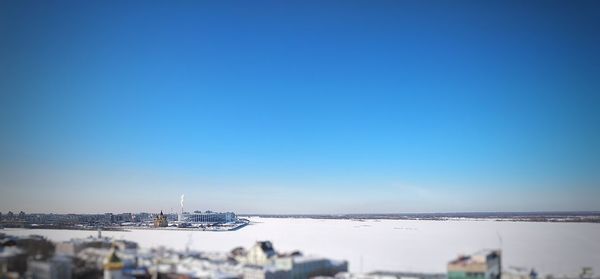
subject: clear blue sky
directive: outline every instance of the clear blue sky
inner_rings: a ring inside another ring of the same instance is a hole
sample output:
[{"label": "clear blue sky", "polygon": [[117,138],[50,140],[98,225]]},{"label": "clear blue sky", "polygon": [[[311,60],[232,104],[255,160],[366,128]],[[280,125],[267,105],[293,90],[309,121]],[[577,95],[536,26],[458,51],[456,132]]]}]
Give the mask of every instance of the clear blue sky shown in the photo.
[{"label": "clear blue sky", "polygon": [[232,210],[247,213],[322,213],[570,210],[600,210],[600,1],[317,1],[0,1],[0,188],[0,211],[104,212],[154,211],[177,209],[180,194],[185,194],[188,209]]}]

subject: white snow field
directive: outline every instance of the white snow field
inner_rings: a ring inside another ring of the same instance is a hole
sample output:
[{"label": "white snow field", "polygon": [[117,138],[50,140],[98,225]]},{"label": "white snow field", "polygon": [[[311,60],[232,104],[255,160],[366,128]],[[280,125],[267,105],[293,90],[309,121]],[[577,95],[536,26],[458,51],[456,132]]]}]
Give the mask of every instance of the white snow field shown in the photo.
[{"label": "white snow field", "polygon": [[[237,231],[220,232],[138,229],[126,232],[116,231],[103,231],[102,235],[135,241],[145,248],[161,246],[183,250],[189,244],[191,249],[210,251],[228,251],[238,246],[250,247],[257,240],[271,240],[278,251],[300,250],[306,254],[348,260],[350,270],[354,272],[368,272],[378,270],[428,272],[445,272],[447,262],[461,253],[470,253],[487,248],[503,248],[503,267],[513,266],[534,268],[543,274],[551,273],[556,275],[577,274],[582,266],[590,267],[600,273],[600,224],[572,223],[544,223],[468,220],[455,221],[391,220],[367,220],[363,221],[345,220],[266,218],[253,217],[251,224]],[[5,229],[0,231],[11,235],[25,235],[34,234],[43,235],[54,241],[60,241],[96,235],[94,231]]]}]

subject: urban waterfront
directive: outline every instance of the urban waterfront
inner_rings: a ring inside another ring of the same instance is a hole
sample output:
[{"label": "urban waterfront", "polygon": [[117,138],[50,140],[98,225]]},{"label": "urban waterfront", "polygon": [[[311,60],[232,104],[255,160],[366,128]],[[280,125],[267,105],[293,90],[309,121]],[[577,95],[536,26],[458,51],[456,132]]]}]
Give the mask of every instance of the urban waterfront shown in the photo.
[{"label": "urban waterfront", "polygon": [[[305,254],[347,260],[350,272],[395,271],[428,272],[445,273],[447,261],[459,254],[466,254],[485,249],[502,249],[503,268],[533,268],[541,274],[565,275],[574,276],[584,267],[592,267],[595,271],[600,271],[600,224],[588,223],[549,223],[469,220],[436,221],[414,220],[363,220],[268,218],[250,217],[251,224],[239,231],[216,232],[173,230],[136,229],[125,231],[104,231],[103,235],[119,239],[135,241],[142,247],[165,247],[183,251],[189,249],[204,251],[226,252],[236,247],[246,247],[257,241],[270,240],[282,251],[302,250]],[[4,233],[11,235],[42,235],[53,241],[62,241],[96,235],[95,231],[72,230],[18,229],[4,229]]]}]

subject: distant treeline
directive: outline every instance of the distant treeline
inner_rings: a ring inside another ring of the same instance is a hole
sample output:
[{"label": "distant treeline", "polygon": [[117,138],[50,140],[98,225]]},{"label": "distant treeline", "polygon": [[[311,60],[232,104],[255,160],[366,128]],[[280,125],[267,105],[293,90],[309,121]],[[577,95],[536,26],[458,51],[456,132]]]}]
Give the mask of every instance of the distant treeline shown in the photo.
[{"label": "distant treeline", "polygon": [[503,221],[545,222],[572,222],[595,223],[600,223],[600,212],[596,211],[579,211],[575,212],[465,212],[443,213],[401,213],[379,214],[243,214],[238,216],[256,216],[266,218],[302,218],[325,219],[339,219],[362,220],[384,219],[397,220],[438,220],[442,221],[460,219],[483,219]]}]

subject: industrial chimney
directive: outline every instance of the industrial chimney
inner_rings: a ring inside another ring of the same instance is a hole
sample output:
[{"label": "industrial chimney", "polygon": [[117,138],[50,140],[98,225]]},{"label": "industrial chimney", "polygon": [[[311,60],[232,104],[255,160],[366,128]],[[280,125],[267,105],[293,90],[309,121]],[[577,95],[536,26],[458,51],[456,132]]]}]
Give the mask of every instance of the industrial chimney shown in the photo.
[{"label": "industrial chimney", "polygon": [[183,217],[184,207],[183,209],[184,203],[184,194],[181,195],[180,203],[181,207],[180,212],[178,215],[178,221],[181,222],[183,221]]}]

